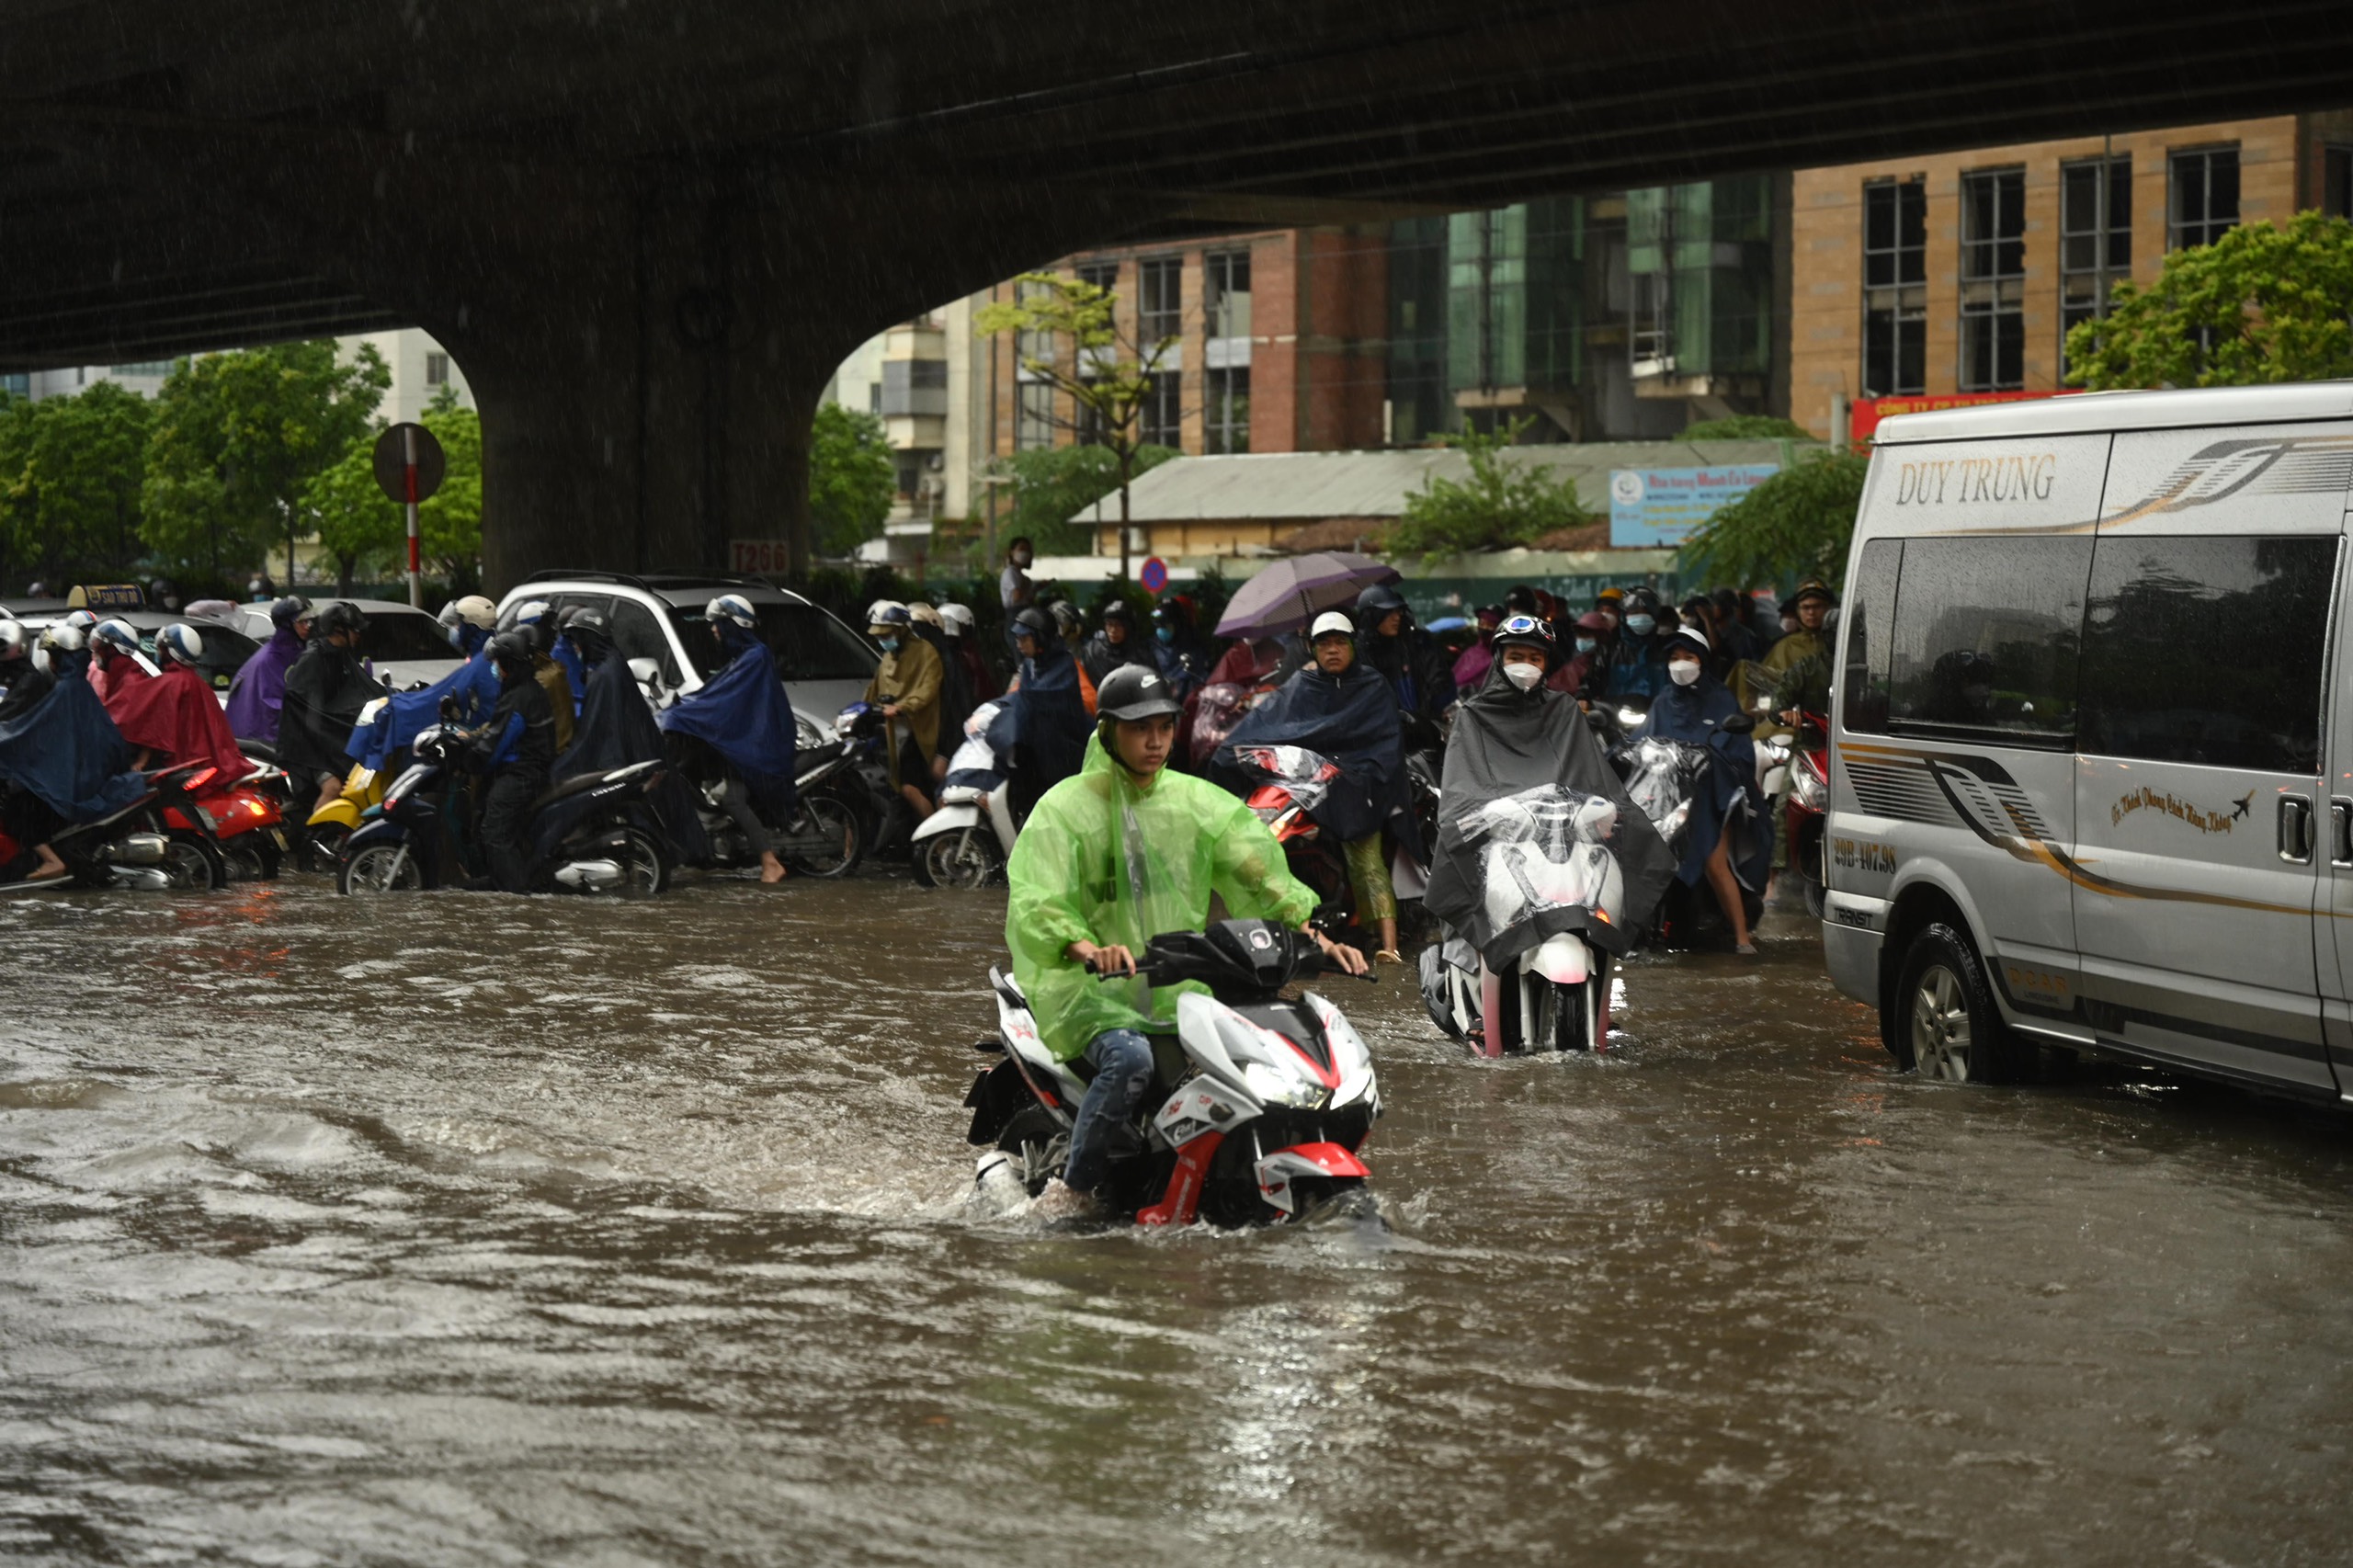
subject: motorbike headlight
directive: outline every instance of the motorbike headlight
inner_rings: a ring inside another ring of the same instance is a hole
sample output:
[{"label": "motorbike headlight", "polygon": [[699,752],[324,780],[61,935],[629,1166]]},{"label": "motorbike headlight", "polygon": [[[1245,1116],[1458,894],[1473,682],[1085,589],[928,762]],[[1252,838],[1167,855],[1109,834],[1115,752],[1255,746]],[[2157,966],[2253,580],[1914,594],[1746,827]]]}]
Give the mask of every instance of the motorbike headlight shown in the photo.
[{"label": "motorbike headlight", "polygon": [[1292,1076],[1259,1062],[1250,1062],[1244,1065],[1245,1085],[1261,1103],[1312,1108],[1321,1104],[1324,1092],[1321,1086]]},{"label": "motorbike headlight", "polygon": [[1639,727],[1646,716],[1641,710],[1620,706],[1616,714],[1620,724],[1630,728]]},{"label": "motorbike headlight", "polygon": [[1800,765],[1792,770],[1793,792],[1797,801],[1807,808],[1819,811],[1826,808],[1827,791],[1824,780],[1809,767]]},{"label": "motorbike headlight", "polygon": [[808,717],[795,712],[796,743],[801,749],[813,749],[824,744],[825,738],[823,730]]}]

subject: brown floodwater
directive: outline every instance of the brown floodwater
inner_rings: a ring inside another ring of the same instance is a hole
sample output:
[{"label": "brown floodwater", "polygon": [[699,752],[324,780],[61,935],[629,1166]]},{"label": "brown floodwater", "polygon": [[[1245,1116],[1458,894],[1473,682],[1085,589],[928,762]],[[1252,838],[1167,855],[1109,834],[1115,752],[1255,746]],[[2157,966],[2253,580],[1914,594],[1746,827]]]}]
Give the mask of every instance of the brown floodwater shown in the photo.
[{"label": "brown floodwater", "polygon": [[1379,1216],[1246,1233],[1071,1233],[976,1212],[963,1129],[1005,902],[870,874],[840,885],[692,881],[650,904],[449,894],[346,902],[315,878],[204,897],[73,896],[0,906],[0,1555],[52,1563],[1482,1562],[2334,1564],[2347,1554],[2353,1392],[2353,1142],[2345,1124],[2214,1090],[2118,1077],[2020,1090],[1949,1087],[1892,1075],[1868,1015],[1829,988],[1808,926],[1776,915],[1762,960],[1687,957],[1631,967],[1617,1050],[1597,1058],[1473,1062],[1429,1028],[1409,983],[1333,989],[1374,1049],[1388,1111],[1369,1144]]}]

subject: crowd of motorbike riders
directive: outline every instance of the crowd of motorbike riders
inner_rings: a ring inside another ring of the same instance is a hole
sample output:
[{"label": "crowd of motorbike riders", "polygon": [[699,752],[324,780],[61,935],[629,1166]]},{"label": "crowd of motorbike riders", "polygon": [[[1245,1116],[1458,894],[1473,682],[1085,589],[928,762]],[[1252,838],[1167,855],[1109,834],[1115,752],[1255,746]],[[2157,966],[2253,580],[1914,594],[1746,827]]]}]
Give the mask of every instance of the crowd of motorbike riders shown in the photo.
[{"label": "crowd of motorbike riders", "polygon": [[[1468,618],[1425,630],[1393,586],[1375,585],[1289,634],[1211,644],[1179,594],[1145,617],[1113,597],[1088,630],[1075,606],[1029,578],[1027,541],[1014,541],[1005,570],[1006,648],[984,647],[966,607],[876,602],[867,619],[881,660],[865,695],[892,809],[920,824],[953,777],[1003,791],[1017,830],[1055,785],[1077,775],[1122,670],[1157,676],[1156,699],[1174,705],[1169,763],[1267,808],[1305,882],[1378,961],[1399,961],[1398,889],[1420,896],[1435,836],[1447,733],[1459,711],[1488,692],[1555,693],[1621,771],[1646,738],[1705,749],[1716,757],[1678,823],[1678,881],[1707,892],[1695,922],[1745,953],[1775,845],[1753,744],[1762,736],[1819,745],[1804,716],[1826,711],[1833,593],[1807,582],[1766,621],[1753,596],[1724,588],[1667,605],[1648,586],[1606,589],[1583,609],[1526,585]],[[703,821],[728,825],[766,883],[789,876],[777,845],[809,826],[795,792],[796,724],[749,603],[722,594],[704,616],[722,656],[709,682],[650,712],[600,614],[524,603],[502,626],[495,606],[477,595],[447,605],[440,620],[463,665],[421,692],[388,693],[359,653],[364,622],[353,606],[280,597],[269,608],[274,632],[236,676],[224,710],[198,668],[203,632],[192,623],[165,626],[146,648],[129,623],[77,609],[40,634],[0,618],[0,828],[6,835],[0,881],[44,881],[69,874],[51,844],[59,830],[137,794],[122,775],[186,764],[241,776],[257,756],[276,768],[298,823],[346,791],[356,758],[388,763],[430,730],[464,781],[458,820],[477,889],[534,890],[533,804],[581,772],[665,759],[696,783],[655,801],[676,861],[710,863]]]}]

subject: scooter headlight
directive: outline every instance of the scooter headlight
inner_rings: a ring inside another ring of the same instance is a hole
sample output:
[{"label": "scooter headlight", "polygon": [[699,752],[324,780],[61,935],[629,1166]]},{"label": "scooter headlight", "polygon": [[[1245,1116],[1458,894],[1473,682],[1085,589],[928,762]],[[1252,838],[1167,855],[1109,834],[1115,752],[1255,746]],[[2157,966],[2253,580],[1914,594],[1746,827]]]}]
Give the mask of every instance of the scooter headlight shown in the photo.
[{"label": "scooter headlight", "polygon": [[1250,1062],[1244,1065],[1245,1084],[1254,1096],[1265,1104],[1278,1104],[1302,1108],[1315,1108],[1324,1103],[1325,1092],[1323,1086],[1257,1062]]},{"label": "scooter headlight", "polygon": [[1801,764],[1792,769],[1793,793],[1798,802],[1810,810],[1820,811],[1826,809],[1827,791],[1824,780],[1809,767]]}]

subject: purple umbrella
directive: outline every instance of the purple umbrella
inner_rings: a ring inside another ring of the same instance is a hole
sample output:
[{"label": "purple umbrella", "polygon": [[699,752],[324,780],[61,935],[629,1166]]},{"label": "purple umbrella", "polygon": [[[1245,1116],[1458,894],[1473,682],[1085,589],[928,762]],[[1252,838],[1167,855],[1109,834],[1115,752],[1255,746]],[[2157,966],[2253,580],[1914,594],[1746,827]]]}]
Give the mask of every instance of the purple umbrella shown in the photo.
[{"label": "purple umbrella", "polygon": [[1364,587],[1397,581],[1402,574],[1392,565],[1370,556],[1349,552],[1315,552],[1280,561],[1267,566],[1235,592],[1215,631],[1218,636],[1255,640],[1305,628],[1312,616],[1322,610],[1351,605]]}]

